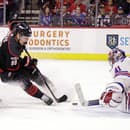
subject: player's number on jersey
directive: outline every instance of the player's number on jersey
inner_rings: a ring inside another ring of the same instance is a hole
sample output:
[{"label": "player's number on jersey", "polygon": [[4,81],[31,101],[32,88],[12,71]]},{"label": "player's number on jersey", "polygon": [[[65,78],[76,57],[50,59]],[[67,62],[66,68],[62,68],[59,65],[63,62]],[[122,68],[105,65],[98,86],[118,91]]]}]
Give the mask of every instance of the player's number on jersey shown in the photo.
[{"label": "player's number on jersey", "polygon": [[11,57],[11,66],[13,66],[17,65],[18,59],[18,57]]}]

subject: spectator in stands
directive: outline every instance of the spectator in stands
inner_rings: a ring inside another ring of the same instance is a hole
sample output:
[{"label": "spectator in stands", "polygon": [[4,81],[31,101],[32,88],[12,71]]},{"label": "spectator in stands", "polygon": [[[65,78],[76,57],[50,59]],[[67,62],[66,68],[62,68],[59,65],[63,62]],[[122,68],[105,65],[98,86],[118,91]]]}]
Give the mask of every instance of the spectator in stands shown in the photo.
[{"label": "spectator in stands", "polygon": [[107,2],[105,4],[105,11],[108,15],[109,13],[109,16],[112,16],[116,14],[117,12],[117,7],[115,3],[114,4],[114,0],[107,0]]},{"label": "spectator in stands", "polygon": [[119,6],[122,6],[125,14],[130,14],[130,0],[122,0],[119,4]]},{"label": "spectator in stands", "polygon": [[[64,26],[67,26],[72,25],[72,17],[70,13],[67,9],[67,5],[65,5],[67,4],[63,5],[62,9],[55,8],[55,11],[53,11],[52,20],[52,24],[55,26],[59,26],[61,22],[61,17],[62,19],[63,17],[63,22]],[[62,17],[61,16],[62,14]]]},{"label": "spectator in stands", "polygon": [[[68,9],[69,6],[70,7],[71,4],[74,3],[74,0],[63,0],[63,5],[66,5]],[[56,5],[54,5],[58,8],[61,8],[61,0],[56,0]]]},{"label": "spectator in stands", "polygon": [[52,15],[49,7],[47,5],[45,8],[43,4],[43,7],[40,13],[40,20],[39,24],[45,26],[52,26]]},{"label": "spectator in stands", "polygon": [[89,4],[89,6],[87,8],[86,23],[86,25],[90,26],[94,26],[95,24],[95,4],[93,3],[94,4]]},{"label": "spectator in stands", "polygon": [[110,17],[105,11],[105,6],[104,5],[100,5],[99,8],[99,14],[97,18],[97,26],[100,27],[106,27],[111,25]]},{"label": "spectator in stands", "polygon": [[75,13],[72,13],[72,20],[74,25],[79,25],[80,26],[85,24],[86,16],[86,14],[82,12],[81,13],[81,8],[80,7],[76,7]]},{"label": "spectator in stands", "polygon": [[66,5],[67,9],[69,9],[72,4],[73,2],[74,4],[74,0],[64,0],[64,3],[62,4]]},{"label": "spectator in stands", "polygon": [[119,5],[117,13],[114,18],[114,24],[119,25],[124,25],[128,24],[127,21],[127,16],[124,12],[123,8],[120,6]]},{"label": "spectator in stands", "polygon": [[63,20],[64,26],[71,26],[73,23],[71,14],[67,9],[67,8],[68,7],[66,3],[64,6],[63,4],[62,13],[61,13],[63,16]]},{"label": "spectator in stands", "polygon": [[61,7],[61,1],[60,0],[56,0],[55,9],[60,9]]},{"label": "spectator in stands", "polygon": [[85,6],[82,2],[82,0],[75,0],[74,4],[73,2],[69,9],[71,11],[69,12],[74,12],[75,11],[77,7],[81,7],[80,8],[81,13],[86,12],[87,9],[86,4]]},{"label": "spectator in stands", "polygon": [[52,11],[55,7],[56,1],[54,0],[38,0],[38,2],[37,3],[39,8],[41,9],[47,6],[48,6],[51,12],[52,12]]},{"label": "spectator in stands", "polygon": [[60,18],[61,20],[60,15],[60,9],[58,9],[55,7],[52,12],[52,25],[55,26],[59,26],[61,23],[61,21]]},{"label": "spectator in stands", "polygon": [[[69,9],[72,4],[74,3],[74,0],[63,0],[63,5],[66,5],[67,6],[67,10],[70,11]],[[62,9],[61,8],[61,0],[56,0],[55,8],[58,10]]]}]

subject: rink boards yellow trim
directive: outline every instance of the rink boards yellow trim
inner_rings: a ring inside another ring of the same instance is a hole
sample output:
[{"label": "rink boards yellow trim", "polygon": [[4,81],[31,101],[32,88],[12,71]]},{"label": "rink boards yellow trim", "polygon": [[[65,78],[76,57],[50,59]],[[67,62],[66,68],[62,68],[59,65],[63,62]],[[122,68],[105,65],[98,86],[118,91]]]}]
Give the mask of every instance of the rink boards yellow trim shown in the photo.
[{"label": "rink boards yellow trim", "polygon": [[35,53],[34,52],[30,52],[30,55],[33,57],[35,57],[39,59],[52,59],[67,60],[107,60],[107,54],[95,54],[81,53],[43,53],[39,52]]}]

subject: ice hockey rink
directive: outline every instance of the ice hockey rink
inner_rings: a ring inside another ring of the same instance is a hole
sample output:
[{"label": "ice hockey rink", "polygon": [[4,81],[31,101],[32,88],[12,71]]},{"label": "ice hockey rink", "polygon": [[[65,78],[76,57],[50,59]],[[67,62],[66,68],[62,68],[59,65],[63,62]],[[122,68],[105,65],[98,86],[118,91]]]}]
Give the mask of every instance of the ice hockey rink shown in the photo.
[{"label": "ice hockey rink", "polygon": [[[74,88],[75,83],[80,83],[82,87],[84,95],[87,100],[94,99],[98,98],[104,89],[106,84],[112,81],[110,73],[109,74],[110,67],[107,61],[82,61],[60,60],[40,60],[38,64],[38,68],[42,71],[42,73],[49,77],[53,82],[58,91],[55,93],[59,96],[63,94],[67,94],[69,98],[69,102],[59,104],[55,104],[52,106],[46,106],[43,102],[38,99],[35,99],[29,96],[20,88],[18,84],[4,84],[0,82],[0,98],[3,100],[0,104],[0,129],[3,130],[98,130],[130,130],[130,114],[122,113],[116,110],[105,108],[99,106],[87,107],[82,107],[79,105],[73,107],[72,102],[79,102]],[[46,88],[41,88],[42,91],[47,91]]]}]

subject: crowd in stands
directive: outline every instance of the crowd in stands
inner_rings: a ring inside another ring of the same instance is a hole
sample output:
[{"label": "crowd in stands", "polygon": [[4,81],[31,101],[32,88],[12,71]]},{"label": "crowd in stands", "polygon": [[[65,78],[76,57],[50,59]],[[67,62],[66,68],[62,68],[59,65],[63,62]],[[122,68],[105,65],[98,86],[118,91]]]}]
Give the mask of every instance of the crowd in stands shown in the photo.
[{"label": "crowd in stands", "polygon": [[[33,5],[33,6],[37,6],[40,11],[38,24],[42,26],[60,26],[62,22],[64,26],[76,26],[103,27],[109,27],[113,25],[130,25],[130,0],[63,0],[63,3],[61,3],[61,0],[37,0],[37,5]],[[7,7],[6,15],[6,19],[7,23],[12,17],[17,17],[17,15],[22,7],[23,0],[7,0],[8,2],[6,3]],[[2,23],[3,15],[3,11],[2,4],[3,0],[0,0],[0,23]],[[29,0],[24,2],[26,6],[27,4],[26,2],[32,1],[33,0]]]},{"label": "crowd in stands", "polygon": [[[23,0],[0,0],[0,25],[3,24],[4,14],[3,16],[4,13],[7,15],[5,15],[6,19],[5,19],[7,23],[9,20],[15,18],[13,19],[17,18],[19,12],[22,8],[23,4],[22,6]],[[4,11],[4,8],[6,8],[5,12]]]},{"label": "crowd in stands", "polygon": [[[40,17],[39,24],[45,26],[57,26],[61,24],[62,17],[64,26],[90,26],[105,27],[115,25],[129,25],[130,13],[130,0],[63,0],[63,4],[61,9],[61,0],[53,0],[49,2],[47,1],[49,0],[44,0],[43,4],[42,2],[39,2],[40,12]],[[38,0],[41,1],[43,0]]]}]

